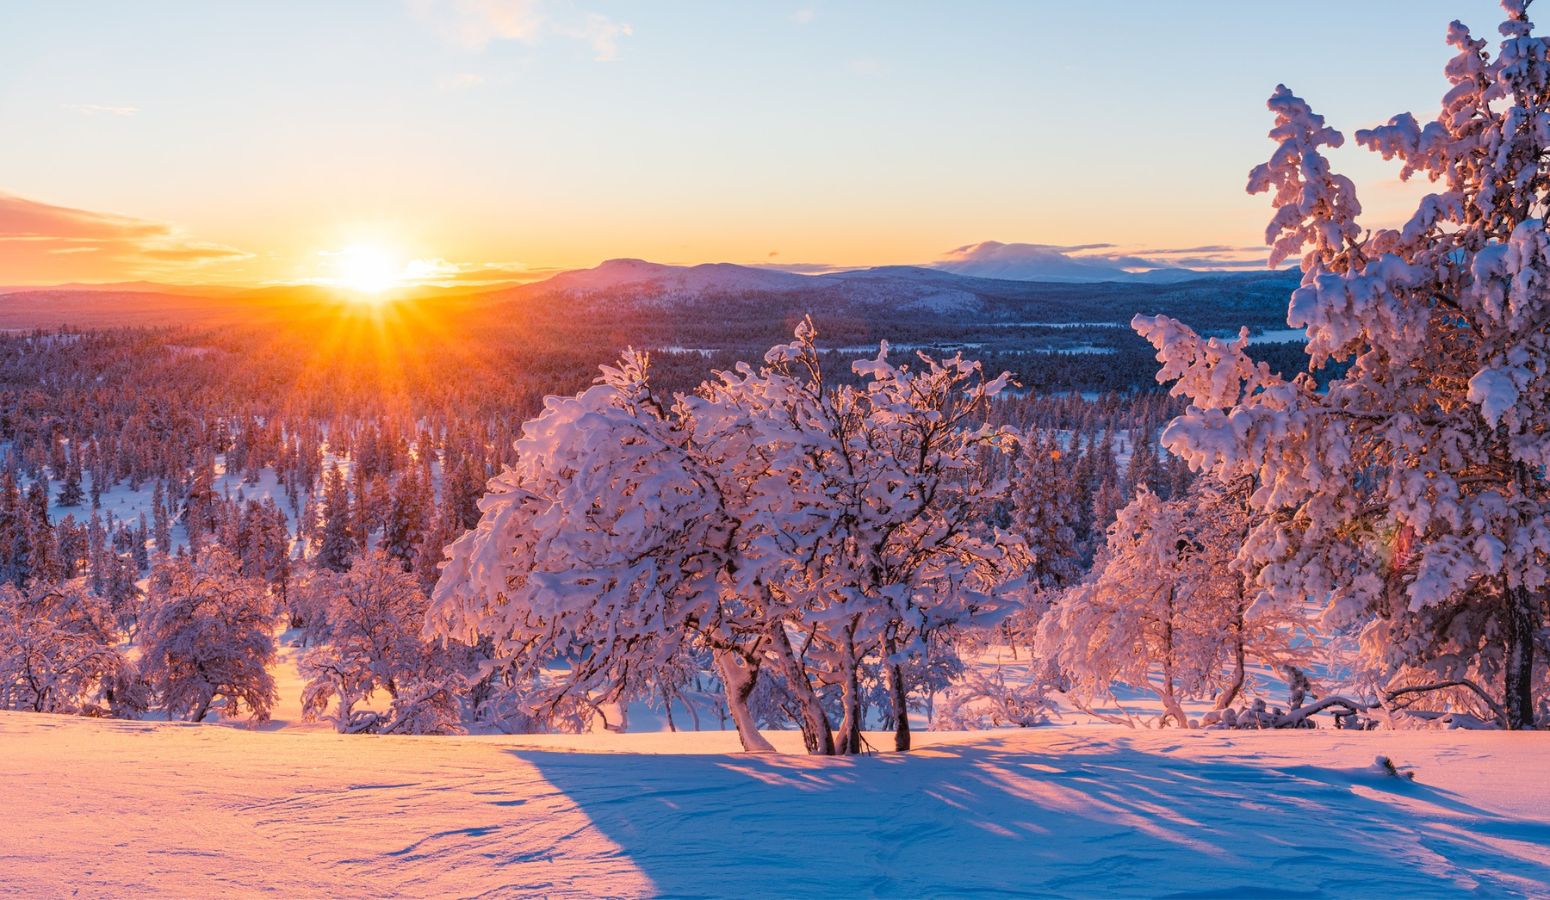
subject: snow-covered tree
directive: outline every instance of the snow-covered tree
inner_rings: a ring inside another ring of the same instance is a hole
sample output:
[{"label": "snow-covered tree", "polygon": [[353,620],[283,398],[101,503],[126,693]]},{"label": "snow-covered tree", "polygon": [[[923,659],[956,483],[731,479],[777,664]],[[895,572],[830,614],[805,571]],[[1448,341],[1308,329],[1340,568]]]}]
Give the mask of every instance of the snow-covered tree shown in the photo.
[{"label": "snow-covered tree", "polygon": [[417,467],[410,467],[394,486],[387,513],[383,536],[383,547],[386,553],[398,560],[405,570],[411,570],[417,561],[420,547],[430,531],[428,518],[431,504],[429,485],[422,482]]},{"label": "snow-covered tree", "polygon": [[453,518],[448,510],[437,510],[427,522],[427,528],[417,552],[414,568],[423,589],[428,592],[433,589],[440,575],[440,569],[445,560],[445,551],[464,531],[460,519]]},{"label": "snow-covered tree", "polygon": [[[309,598],[308,636],[314,644],[301,660],[300,669],[307,681],[302,698],[304,716],[311,721],[328,715],[341,733],[448,733],[460,730],[461,710],[456,700],[464,681],[447,650],[420,637],[428,602],[413,574],[404,572],[398,560],[376,551],[364,555],[344,574],[321,570],[302,588]],[[380,689],[393,700],[388,714],[354,708]]]},{"label": "snow-covered tree", "polygon": [[166,505],[165,493],[162,481],[158,480],[153,490],[152,505],[154,536],[157,552],[165,556],[172,553],[171,521]]},{"label": "snow-covered tree", "polygon": [[[810,322],[803,322],[792,343],[771,350],[761,371],[745,367],[707,383],[703,400],[688,400],[714,457],[730,461],[750,487],[743,524],[758,523],[763,584],[792,611],[788,624],[804,638],[807,677],[841,688],[843,712],[835,747],[841,752],[860,752],[862,723],[862,662],[876,654],[885,680],[896,749],[909,749],[910,662],[923,662],[932,637],[955,628],[988,623],[1009,610],[1004,587],[1027,570],[1027,551],[1019,540],[990,526],[993,509],[1008,497],[1007,481],[992,477],[977,455],[983,449],[1007,453],[1015,444],[1015,434],[985,425],[988,402],[1010,381],[1007,375],[986,379],[979,364],[958,356],[940,361],[919,353],[915,364],[890,362],[885,342],[876,358],[853,364],[862,386],[833,388],[825,383]],[[787,665],[786,683],[790,686],[798,673]]]},{"label": "snow-covered tree", "polygon": [[480,519],[478,503],[485,482],[483,466],[469,455],[459,455],[455,461],[449,459],[444,467],[441,513],[451,529],[457,534],[475,527]]},{"label": "snow-covered tree", "polygon": [[36,542],[39,531],[33,507],[26,502],[11,472],[7,470],[0,478],[0,580],[23,590],[35,576]]},{"label": "snow-covered tree", "polygon": [[1061,588],[1075,581],[1081,573],[1081,559],[1073,522],[1076,512],[1071,503],[1069,470],[1062,464],[1065,456],[1054,435],[1029,433],[1021,437],[1022,452],[1012,483],[1009,529],[1022,538],[1032,559],[1030,575],[1035,587],[1047,590]]},{"label": "snow-covered tree", "polygon": [[106,553],[102,559],[107,570],[103,577],[100,592],[107,600],[120,630],[132,636],[136,635],[143,610],[144,593],[138,583],[138,571],[131,554]]},{"label": "snow-covered tree", "polygon": [[219,706],[227,717],[236,717],[245,705],[255,720],[266,721],[277,695],[270,669],[276,655],[273,633],[277,609],[262,580],[241,575],[236,559],[217,546],[208,548],[196,563],[185,557],[163,562],[153,572],[147,605],[151,608],[149,620],[140,626],[144,650],[142,668],[170,714],[200,722],[213,706]]},{"label": "snow-covered tree", "polygon": [[1091,578],[1064,594],[1040,624],[1039,649],[1069,687],[1069,695],[1084,706],[1109,693],[1112,683],[1155,692],[1163,703],[1162,724],[1190,725],[1181,702],[1214,693],[1216,709],[1226,709],[1243,693],[1248,662],[1274,667],[1302,661],[1295,647],[1306,643],[1304,623],[1274,604],[1253,607],[1238,550],[1251,522],[1242,494],[1203,479],[1183,497],[1164,502],[1143,485],[1134,500],[1119,512]]},{"label": "snow-covered tree", "polygon": [[1125,476],[1130,496],[1134,497],[1143,487],[1157,495],[1165,485],[1163,467],[1160,460],[1154,434],[1150,428],[1137,428],[1130,433],[1130,457]]},{"label": "snow-covered tree", "polygon": [[324,481],[322,520],[322,532],[316,556],[318,565],[336,572],[348,570],[356,550],[352,528],[349,489],[343,473],[336,464],[331,464]]},{"label": "snow-covered tree", "polygon": [[1164,444],[1198,468],[1255,484],[1250,500],[1262,519],[1242,548],[1267,603],[1325,600],[1327,625],[1362,627],[1362,643],[1377,688],[1470,687],[1500,700],[1511,728],[1533,727],[1536,690],[1542,690],[1550,529],[1550,242],[1544,219],[1550,192],[1550,55],[1528,21],[1526,0],[1506,0],[1501,44],[1495,56],[1459,22],[1449,27],[1448,88],[1438,118],[1423,125],[1408,113],[1356,135],[1359,143],[1403,163],[1402,178],[1424,175],[1439,185],[1402,228],[1362,232],[1354,184],[1332,172],[1320,148],[1340,146],[1344,138],[1283,86],[1272,95],[1274,156],[1250,175],[1250,192],[1273,191],[1276,214],[1267,232],[1272,265],[1301,253],[1303,279],[1290,301],[1288,323],[1307,331],[1310,370],[1331,376],[1325,389],[1310,373],[1284,379],[1246,356],[1246,340],[1204,339],[1172,319],[1137,317],[1134,326],[1158,348],[1162,379],[1193,405],[1164,431]]},{"label": "snow-covered tree", "polygon": [[82,486],[82,472],[78,460],[72,459],[64,473],[65,477],[57,495],[57,504],[61,507],[79,507],[85,499],[85,493]]},{"label": "snow-covered tree", "polygon": [[1227,593],[1239,587],[1231,572],[1216,572],[1201,564],[1208,549],[1196,538],[1184,505],[1164,502],[1143,485],[1134,500],[1119,511],[1093,577],[1067,592],[1040,623],[1039,654],[1054,661],[1069,684],[1068,693],[1083,706],[1109,694],[1114,683],[1155,691],[1163,704],[1161,723],[1189,727],[1181,701],[1202,694],[1224,662],[1220,610]]},{"label": "snow-covered tree", "polygon": [[556,733],[577,734],[586,732],[599,718],[599,711],[589,700],[572,695],[556,696],[547,678],[520,681],[508,670],[493,672],[474,685],[469,694],[477,724],[509,734]]},{"label": "snow-covered tree", "polygon": [[736,688],[745,665],[729,659],[746,630],[764,633],[770,624],[741,614],[730,577],[737,561],[729,545],[737,527],[715,473],[698,458],[680,414],[650,394],[646,354],[630,353],[615,367],[605,367],[597,385],[574,397],[549,398],[543,414],[524,425],[515,465],[491,481],[477,527],[454,543],[435,593],[430,622],[433,633],[472,645],[487,636],[494,658],[511,662],[513,682],[538,684],[555,659],[565,659],[568,670],[536,704],[559,705],[579,699],[614,700],[633,690],[650,691],[655,674],[698,637],[717,644],[718,662],[745,745],[766,750]]},{"label": "snow-covered tree", "polygon": [[1014,678],[1009,681],[1001,666],[988,672],[975,671],[951,688],[940,704],[932,723],[933,728],[952,730],[972,730],[1008,727],[1032,727],[1048,723],[1053,705],[1046,692],[1046,686],[1036,679],[1031,680]]},{"label": "snow-covered tree", "polygon": [[243,575],[263,579],[282,603],[287,600],[292,569],[290,553],[291,542],[286,517],[272,498],[267,498],[261,503],[249,500],[243,507],[240,522],[239,553]]},{"label": "snow-covered tree", "polygon": [[[540,702],[613,702],[634,695],[657,696],[686,655],[709,650],[746,749],[768,749],[748,704],[762,674],[771,668],[791,692],[811,752],[860,750],[862,661],[871,656],[886,670],[893,702],[892,723],[907,745],[908,663],[931,638],[1005,606],[996,590],[1025,564],[1021,545],[988,527],[989,511],[1006,489],[973,464],[980,447],[1009,445],[1009,436],[982,426],[985,405],[1006,379],[984,379],[975,363],[923,358],[917,371],[879,358],[856,365],[866,386],[831,388],[823,381],[810,323],[802,324],[795,342],[772,349],[760,370],[743,364],[669,404],[651,392],[647,355],[632,352],[576,397],[551,398],[516,443],[516,463],[490,483],[478,527],[455,543],[434,595],[428,630],[472,645],[485,637],[496,660],[513,665],[512,682],[533,685],[560,659],[566,667]],[[816,692],[836,686],[845,698],[839,741]]]},{"label": "snow-covered tree", "polygon": [[35,586],[25,593],[8,584],[0,586],[0,708],[43,712],[130,715],[145,709],[145,697],[132,662],[119,649],[120,636],[107,600],[88,591],[81,580],[64,584]]}]

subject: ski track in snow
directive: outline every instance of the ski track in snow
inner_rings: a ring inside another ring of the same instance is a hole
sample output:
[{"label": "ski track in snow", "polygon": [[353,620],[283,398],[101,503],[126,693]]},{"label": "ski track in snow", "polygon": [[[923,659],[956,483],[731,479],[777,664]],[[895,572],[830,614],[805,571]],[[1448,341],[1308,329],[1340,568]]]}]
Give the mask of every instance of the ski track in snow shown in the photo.
[{"label": "ski track in snow", "polygon": [[[1550,746],[1537,735],[1477,732],[1156,732],[1097,725],[921,736],[917,752],[841,759],[735,754],[735,737],[727,732],[526,737],[392,738],[1,713],[0,891],[29,896],[211,895],[688,896],[1331,896],[1545,895],[1550,892],[1550,811],[1544,805]],[[1416,783],[1380,774],[1371,765],[1380,752],[1417,771]],[[773,733],[781,750],[799,750],[797,734]]]}]

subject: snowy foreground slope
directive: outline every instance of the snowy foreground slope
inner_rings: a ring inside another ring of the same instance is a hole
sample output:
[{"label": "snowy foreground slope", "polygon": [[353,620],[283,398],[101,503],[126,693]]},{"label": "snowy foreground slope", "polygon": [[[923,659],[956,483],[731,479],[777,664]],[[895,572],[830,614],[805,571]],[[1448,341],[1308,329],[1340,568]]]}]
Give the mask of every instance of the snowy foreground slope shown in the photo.
[{"label": "snowy foreground slope", "polygon": [[[1105,725],[922,736],[922,751],[848,759],[731,753],[733,736],[723,732],[512,738],[392,738],[0,713],[0,890],[28,896],[267,893],[281,896],[482,895],[914,896],[982,893],[1105,896],[1432,896],[1471,891],[1493,896],[1550,894],[1550,742],[1537,735],[1470,732],[1146,732]],[[1371,765],[1380,752],[1416,772],[1414,783],[1383,774]]]}]

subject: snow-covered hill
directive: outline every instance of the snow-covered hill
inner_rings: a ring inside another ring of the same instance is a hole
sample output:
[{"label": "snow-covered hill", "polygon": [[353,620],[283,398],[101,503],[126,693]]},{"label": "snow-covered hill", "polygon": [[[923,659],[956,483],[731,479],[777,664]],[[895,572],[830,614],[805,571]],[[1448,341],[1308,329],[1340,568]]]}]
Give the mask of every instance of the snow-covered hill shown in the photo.
[{"label": "snow-covered hill", "polygon": [[1186,315],[1208,327],[1218,318],[1232,325],[1274,326],[1283,323],[1286,298],[1295,280],[1281,273],[1208,274],[1183,271],[1100,281],[1031,281],[913,266],[888,266],[812,275],[724,263],[676,266],[622,258],[591,268],[564,272],[544,280],[490,291],[479,296],[498,310],[508,303],[530,310],[563,310],[567,319],[591,311],[617,314],[651,310],[685,322],[730,322],[783,321],[809,313],[826,320],[849,319],[878,323],[906,320],[938,326],[964,327],[977,323],[1036,322],[1108,322],[1125,325],[1138,310]]},{"label": "snow-covered hill", "polygon": [[691,266],[674,266],[637,259],[615,259],[606,261],[593,268],[563,272],[539,283],[548,291],[558,293],[586,294],[632,288],[644,295],[673,299],[686,299],[710,293],[777,292],[804,290],[811,286],[809,277],[777,270],[756,268],[724,263],[713,263]]},{"label": "snow-covered hill", "polygon": [[890,266],[817,276],[815,280],[851,299],[864,303],[882,305],[892,302],[902,302],[903,308],[938,313],[972,313],[980,311],[984,306],[972,280],[932,269],[903,266]]},{"label": "snow-covered hill", "polygon": [[[1374,896],[1543,896],[1550,891],[1550,813],[1542,801],[1550,744],[1527,735],[1473,732],[1154,732],[1102,726],[922,735],[918,753],[828,759],[733,753],[730,733],[494,738],[391,738],[1,713],[0,889],[22,896],[706,896]],[[1415,771],[1415,781],[1394,777],[1372,765],[1379,754]],[[780,733],[778,747],[795,751],[797,734]]]},{"label": "snow-covered hill", "polygon": [[975,311],[980,307],[977,294],[962,284],[965,280],[947,273],[909,267],[895,267],[818,275],[801,275],[775,269],[716,263],[688,266],[674,266],[633,259],[615,259],[591,268],[564,272],[545,280],[500,292],[510,298],[565,297],[639,307],[678,308],[705,301],[750,295],[786,295],[806,303],[818,299],[822,309],[850,306],[885,311],[916,310],[932,313]]}]

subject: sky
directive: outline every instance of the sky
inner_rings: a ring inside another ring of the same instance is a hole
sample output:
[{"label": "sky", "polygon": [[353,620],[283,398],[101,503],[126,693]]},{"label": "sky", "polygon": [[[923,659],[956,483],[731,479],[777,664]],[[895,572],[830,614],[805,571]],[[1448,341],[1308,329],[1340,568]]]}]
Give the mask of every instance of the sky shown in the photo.
[{"label": "sky", "polygon": [[[1444,90],[1445,28],[1453,17],[1492,37],[1501,12],[1488,0],[1304,0],[1294,3],[1025,0],[1021,2],[611,2],[590,0],[351,0],[226,3],[0,2],[0,285],[141,279],[248,284],[321,279],[345,266],[448,281],[523,278],[625,256],[677,264],[719,261],[809,269],[949,261],[986,250],[1194,264],[1256,264],[1270,212],[1265,198],[1243,193],[1247,171],[1270,154],[1265,98],[1283,81],[1348,135],[1405,110],[1432,117]],[[1370,225],[1394,224],[1419,189],[1397,183],[1396,168],[1348,144],[1334,164],[1357,180]]]}]

